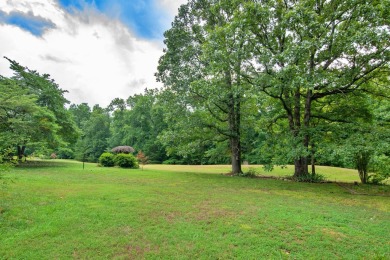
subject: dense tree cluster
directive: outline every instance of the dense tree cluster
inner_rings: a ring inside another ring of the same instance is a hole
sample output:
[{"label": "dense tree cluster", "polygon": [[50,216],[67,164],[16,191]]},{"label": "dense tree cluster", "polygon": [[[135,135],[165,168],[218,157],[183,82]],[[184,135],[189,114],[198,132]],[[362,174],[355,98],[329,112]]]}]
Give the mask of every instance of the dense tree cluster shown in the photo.
[{"label": "dense tree cluster", "polygon": [[[164,83],[166,90],[179,100],[178,104],[185,115],[184,120],[177,120],[178,129],[188,117],[198,126],[215,130],[215,135],[228,137],[232,158],[232,172],[240,175],[241,145],[246,127],[243,123],[246,118],[260,117],[259,134],[265,134],[267,146],[262,149],[273,150],[272,156],[262,155],[269,158],[271,163],[295,163],[294,178],[309,176],[308,164],[312,164],[311,173],[315,174],[315,161],[326,155],[329,144],[347,145],[351,141],[357,142],[362,149],[354,152],[355,161],[364,182],[367,163],[373,153],[388,153],[388,148],[378,149],[376,144],[388,141],[388,132],[382,131],[388,122],[377,123],[371,105],[375,102],[387,109],[389,93],[389,1],[329,1],[323,0],[281,1],[275,0],[263,1],[191,0],[181,7],[171,29],[165,33],[167,48],[159,63],[157,78]],[[364,124],[375,125],[369,132],[381,132],[382,137],[373,134],[370,142],[358,142],[365,129]],[[244,107],[253,107],[253,98],[257,109],[244,111]],[[379,101],[378,95],[384,97],[385,101]],[[172,138],[183,139],[181,134]],[[169,126],[174,132],[176,126]]]},{"label": "dense tree cluster", "polygon": [[[66,106],[69,102],[63,97],[64,91],[47,75],[38,73],[9,60],[15,75],[9,78],[0,77],[0,145],[2,150],[13,147],[21,160],[24,154],[48,155],[54,152],[58,158],[73,158],[84,161],[97,162],[102,154],[116,147],[131,147],[139,156],[140,163],[201,164],[232,164],[232,174],[242,174],[241,165],[245,160],[251,164],[263,164],[270,169],[276,164],[295,164],[294,178],[314,177],[316,164],[356,168],[363,182],[379,182],[390,175],[390,105],[389,68],[390,52],[389,1],[281,0],[190,0],[181,7],[171,27],[165,34],[166,49],[158,64],[156,78],[165,85],[161,90],[149,89],[125,99],[115,98],[106,109],[96,105],[92,107],[85,103]],[[101,160],[111,162],[111,155],[106,153]]]}]

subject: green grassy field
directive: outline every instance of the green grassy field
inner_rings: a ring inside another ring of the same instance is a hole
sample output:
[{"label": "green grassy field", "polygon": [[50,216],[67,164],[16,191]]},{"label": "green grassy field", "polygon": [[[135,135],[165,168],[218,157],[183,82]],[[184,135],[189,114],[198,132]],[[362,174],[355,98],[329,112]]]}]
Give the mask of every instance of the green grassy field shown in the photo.
[{"label": "green grassy field", "polygon": [[[135,170],[98,167],[94,164],[87,164],[83,171],[81,163],[68,161],[40,162],[33,167],[19,167],[6,174],[9,183],[0,187],[0,259],[202,259],[390,259],[390,186],[380,186],[326,183],[322,184],[298,183],[272,179],[231,177],[221,174],[229,171],[229,166],[189,166],[147,165],[144,170]],[[351,182],[358,180],[356,171],[319,166],[318,171],[332,180]],[[276,169],[272,174],[283,176],[291,173],[291,169]]]},{"label": "green grassy field", "polygon": [[[164,170],[178,172],[207,173],[227,173],[232,170],[230,165],[146,165],[144,169],[157,170]],[[360,182],[357,170],[353,169],[347,169],[331,167],[321,166],[316,166],[316,170],[318,174],[323,174],[329,181],[346,182]],[[293,171],[293,166],[289,165],[285,167],[280,167],[276,166],[272,171],[268,172],[264,170],[262,166],[258,165],[243,165],[242,167],[244,172],[250,169],[255,169],[258,174],[262,176],[269,176],[282,177],[292,175]]]}]

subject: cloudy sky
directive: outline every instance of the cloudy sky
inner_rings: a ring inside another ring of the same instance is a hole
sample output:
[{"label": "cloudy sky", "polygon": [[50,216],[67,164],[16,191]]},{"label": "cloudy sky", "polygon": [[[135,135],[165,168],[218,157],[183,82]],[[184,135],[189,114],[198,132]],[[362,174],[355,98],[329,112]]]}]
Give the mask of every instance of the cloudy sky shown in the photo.
[{"label": "cloudy sky", "polygon": [[154,78],[159,57],[162,55],[163,43],[163,32],[169,28],[179,6],[187,0],[0,0],[0,75],[8,77],[12,75],[8,61],[1,57],[5,56],[41,73],[48,73],[59,84],[62,89],[70,91],[66,95],[67,99],[76,104],[86,102],[91,105],[98,104],[105,107],[116,97],[125,98],[136,93],[142,93],[144,88],[153,88],[162,86]]}]

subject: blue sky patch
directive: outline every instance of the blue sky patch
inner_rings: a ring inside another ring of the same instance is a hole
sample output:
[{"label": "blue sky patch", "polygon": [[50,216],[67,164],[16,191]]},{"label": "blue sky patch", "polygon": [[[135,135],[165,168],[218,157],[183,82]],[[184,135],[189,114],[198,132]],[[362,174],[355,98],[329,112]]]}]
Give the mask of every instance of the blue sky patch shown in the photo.
[{"label": "blue sky patch", "polygon": [[5,23],[17,26],[18,27],[31,33],[36,36],[42,36],[45,30],[52,28],[56,27],[55,26],[51,21],[43,18],[39,16],[34,16],[31,12],[27,13],[17,12],[12,12],[8,14],[4,12],[0,11],[0,23]]},{"label": "blue sky patch", "polygon": [[167,13],[159,8],[156,3],[156,0],[59,0],[60,5],[66,9],[69,13],[75,10],[83,11],[86,8],[95,8],[95,9],[111,18],[115,18],[120,20],[139,36],[149,39],[159,39],[163,37],[163,32],[169,28],[165,27],[170,25],[161,23],[166,20]]}]

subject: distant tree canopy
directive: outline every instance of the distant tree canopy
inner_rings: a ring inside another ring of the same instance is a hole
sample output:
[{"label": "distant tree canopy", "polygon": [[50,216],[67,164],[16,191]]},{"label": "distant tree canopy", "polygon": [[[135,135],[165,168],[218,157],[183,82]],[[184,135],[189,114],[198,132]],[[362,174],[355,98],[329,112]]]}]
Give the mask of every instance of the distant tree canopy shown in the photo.
[{"label": "distant tree canopy", "polygon": [[79,122],[82,133],[80,137],[74,146],[74,153],[76,159],[84,161],[97,162],[101,154],[109,148],[108,140],[110,136],[110,129],[111,121],[110,116],[107,110],[96,104],[92,109],[86,104],[82,104],[78,105],[72,105],[69,110],[73,115],[76,122]]},{"label": "distant tree canopy", "polygon": [[151,162],[160,163],[167,159],[165,147],[157,138],[160,133],[167,127],[167,123],[164,117],[163,105],[159,101],[159,94],[157,90],[153,89],[145,89],[144,94],[136,94],[129,97],[126,101],[122,99],[114,99],[111,103],[108,108],[112,113],[111,136],[109,140],[110,147],[125,145],[131,146],[137,151],[142,150],[149,158]]}]

